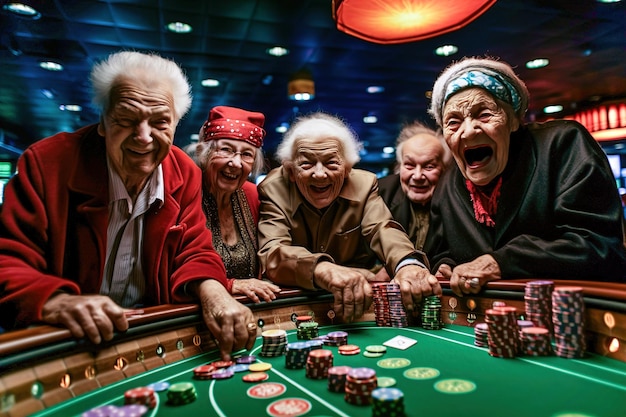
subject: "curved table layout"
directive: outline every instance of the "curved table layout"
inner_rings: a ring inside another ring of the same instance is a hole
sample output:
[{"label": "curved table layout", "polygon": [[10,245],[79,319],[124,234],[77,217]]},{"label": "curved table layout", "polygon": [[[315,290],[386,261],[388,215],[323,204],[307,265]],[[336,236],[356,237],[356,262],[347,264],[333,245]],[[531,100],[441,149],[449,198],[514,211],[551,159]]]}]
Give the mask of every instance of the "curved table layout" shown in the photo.
[{"label": "curved table layout", "polygon": [[[333,347],[335,365],[376,368],[378,376],[392,376],[405,396],[406,415],[471,416],[475,415],[623,417],[626,409],[626,284],[554,280],[555,286],[579,286],[583,288],[585,305],[585,327],[588,354],[582,360],[554,357],[518,357],[514,359],[494,358],[473,343],[473,325],[484,321],[485,312],[496,301],[502,301],[523,313],[525,280],[490,283],[480,294],[461,298],[452,293],[447,282],[443,282],[442,316],[445,326],[440,330],[376,327],[373,308],[357,323],[347,325],[337,320],[332,309],[332,298],[329,294],[287,289],[272,303],[250,304],[260,326],[259,335],[253,353],[258,353],[262,343],[261,330],[286,329],[289,342],[296,341],[295,317],[310,314],[320,325],[320,334],[335,330],[347,330],[352,345],[379,345],[397,335],[413,338],[418,343],[406,350],[389,349],[383,358],[400,358],[422,369],[435,369],[441,381],[416,382],[402,376],[419,368],[381,369],[377,361],[360,355],[343,356]],[[204,385],[198,388],[203,392],[193,404],[176,407],[166,405],[164,401],[147,415],[169,416],[191,413],[220,416],[241,415],[263,416],[274,415],[270,408],[276,398],[250,399],[250,387],[237,376],[227,381],[193,381],[193,367],[219,359],[213,339],[202,322],[197,305],[167,305],[145,309],[143,314],[129,318],[131,328],[100,347],[72,338],[68,330],[43,325],[0,335],[0,416],[74,416],[102,404],[123,404],[124,391],[153,382],[190,380],[198,385],[206,383],[209,395],[205,395]],[[289,395],[309,403],[308,415],[372,416],[371,407],[355,406],[343,400],[343,396],[327,390],[326,383],[305,378],[304,370],[285,370],[285,357],[269,358],[258,358],[275,366],[270,371],[272,387],[282,386]],[[466,395],[447,395],[433,390],[446,376],[475,385],[475,391]],[[166,400],[165,392],[158,395]]]}]

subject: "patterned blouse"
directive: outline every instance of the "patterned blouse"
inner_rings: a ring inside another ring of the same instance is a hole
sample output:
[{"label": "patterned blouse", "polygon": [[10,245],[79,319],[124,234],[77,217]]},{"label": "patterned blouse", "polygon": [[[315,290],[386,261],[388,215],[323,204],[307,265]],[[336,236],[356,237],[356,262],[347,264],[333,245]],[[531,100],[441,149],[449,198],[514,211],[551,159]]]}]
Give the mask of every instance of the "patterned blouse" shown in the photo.
[{"label": "patterned blouse", "polygon": [[214,249],[222,256],[228,277],[240,279],[256,278],[258,274],[256,228],[247,199],[243,190],[239,189],[230,197],[238,241],[232,246],[227,244],[223,241],[216,202],[212,194],[204,193],[203,198],[203,207],[207,220],[206,226],[212,231]]}]

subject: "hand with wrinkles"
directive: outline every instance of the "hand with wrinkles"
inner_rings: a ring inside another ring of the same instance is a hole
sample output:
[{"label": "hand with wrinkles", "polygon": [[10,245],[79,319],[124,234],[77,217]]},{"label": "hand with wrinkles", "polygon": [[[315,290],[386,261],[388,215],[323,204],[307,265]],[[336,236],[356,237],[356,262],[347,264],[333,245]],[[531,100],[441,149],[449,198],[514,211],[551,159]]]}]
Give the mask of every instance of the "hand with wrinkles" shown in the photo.
[{"label": "hand with wrinkles", "polygon": [[189,285],[189,289],[197,294],[202,310],[202,315],[205,323],[217,342],[222,360],[230,360],[232,352],[253,347],[257,334],[257,328],[256,321],[250,309],[234,299],[220,282],[210,279],[194,282]]},{"label": "hand with wrinkles", "polygon": [[438,296],[442,294],[442,289],[437,279],[427,269],[417,265],[406,265],[399,269],[392,281],[397,283],[400,287],[403,305],[410,312],[414,312],[425,296],[436,295]]},{"label": "hand with wrinkles", "polygon": [[276,294],[281,292],[280,287],[270,282],[259,279],[252,278],[250,279],[234,279],[232,287],[232,295],[244,295],[246,296],[255,303],[259,303],[261,299],[266,302],[270,302],[276,298]]},{"label": "hand with wrinkles", "polygon": [[319,287],[332,293],[334,297],[333,310],[347,322],[350,322],[361,317],[370,308],[372,301],[372,290],[368,280],[374,280],[374,274],[366,269],[345,267],[329,262],[321,262],[316,265],[314,272],[314,283]]},{"label": "hand with wrinkles", "polygon": [[448,265],[441,265],[437,273],[449,279],[452,291],[459,296],[478,293],[484,285],[488,282],[501,279],[501,271],[499,266],[495,260],[491,255],[482,255],[470,262],[458,265],[452,271]]},{"label": "hand with wrinkles", "polygon": [[60,293],[50,298],[44,305],[42,311],[42,320],[46,323],[56,325],[62,325],[68,328],[74,337],[79,338],[87,337],[95,345],[112,339],[115,331],[126,331],[129,325],[125,314],[127,310],[114,303],[108,296],[98,295],[73,295],[65,293]]}]

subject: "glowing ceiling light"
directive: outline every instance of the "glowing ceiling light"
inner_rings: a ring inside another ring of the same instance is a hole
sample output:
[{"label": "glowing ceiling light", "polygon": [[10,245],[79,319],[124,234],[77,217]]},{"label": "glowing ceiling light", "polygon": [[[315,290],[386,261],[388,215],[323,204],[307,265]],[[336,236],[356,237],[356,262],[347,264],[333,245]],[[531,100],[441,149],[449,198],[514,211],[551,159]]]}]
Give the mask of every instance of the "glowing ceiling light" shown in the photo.
[{"label": "glowing ceiling light", "polygon": [[529,69],[535,69],[544,67],[548,65],[549,65],[549,60],[545,58],[537,58],[526,62],[525,66]]},{"label": "glowing ceiling light", "polygon": [[220,85],[220,80],[208,78],[201,81],[201,85],[204,87],[216,87]]},{"label": "glowing ceiling light", "polygon": [[439,56],[449,56],[454,54],[458,51],[458,47],[454,45],[443,45],[435,49],[434,53]]},{"label": "glowing ceiling light", "polygon": [[59,108],[60,110],[65,111],[78,112],[82,110],[82,106],[78,105],[70,104],[66,105],[60,105]]},{"label": "glowing ceiling light", "polygon": [[3,5],[2,9],[15,14],[24,17],[32,18],[33,19],[37,19],[41,17],[41,13],[32,7],[28,5],[21,3],[10,3]]},{"label": "glowing ceiling light", "polygon": [[418,41],[447,33],[462,28],[480,16],[494,4],[497,0],[422,0],[418,1],[404,0],[333,0],[332,5],[333,18],[336,22],[337,29],[355,37],[374,43],[389,44]]},{"label": "glowing ceiling light", "polygon": [[188,33],[192,31],[192,27],[190,25],[183,22],[172,22],[167,25],[168,30],[175,33]]},{"label": "glowing ceiling light", "polygon": [[367,88],[367,92],[371,94],[374,94],[383,92],[385,90],[384,87],[380,86],[370,86],[368,87]]},{"label": "glowing ceiling light", "polygon": [[286,55],[289,53],[289,50],[286,48],[278,46],[273,46],[275,47],[269,48],[266,51],[267,54],[278,57]]},{"label": "glowing ceiling light", "polygon": [[60,64],[55,62],[49,61],[39,62],[39,66],[44,69],[50,71],[62,71],[64,66]]},{"label": "glowing ceiling light", "polygon": [[561,105],[552,105],[544,107],[543,112],[547,114],[555,113],[559,112],[563,110],[563,106]]}]

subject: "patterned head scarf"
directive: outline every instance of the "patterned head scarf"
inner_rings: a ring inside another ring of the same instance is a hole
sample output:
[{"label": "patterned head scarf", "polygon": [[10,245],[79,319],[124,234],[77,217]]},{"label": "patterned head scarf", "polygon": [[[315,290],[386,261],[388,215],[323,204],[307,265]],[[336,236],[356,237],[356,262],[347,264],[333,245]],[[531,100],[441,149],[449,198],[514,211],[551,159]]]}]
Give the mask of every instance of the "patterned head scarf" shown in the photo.
[{"label": "patterned head scarf", "polygon": [[453,64],[443,71],[434,84],[429,112],[435,119],[438,125],[442,126],[443,110],[448,99],[456,93],[466,88],[476,87],[484,89],[495,97],[511,105],[519,119],[522,120],[528,107],[529,94],[526,86],[522,80],[518,78],[514,71],[508,64],[492,59],[465,58]]}]

